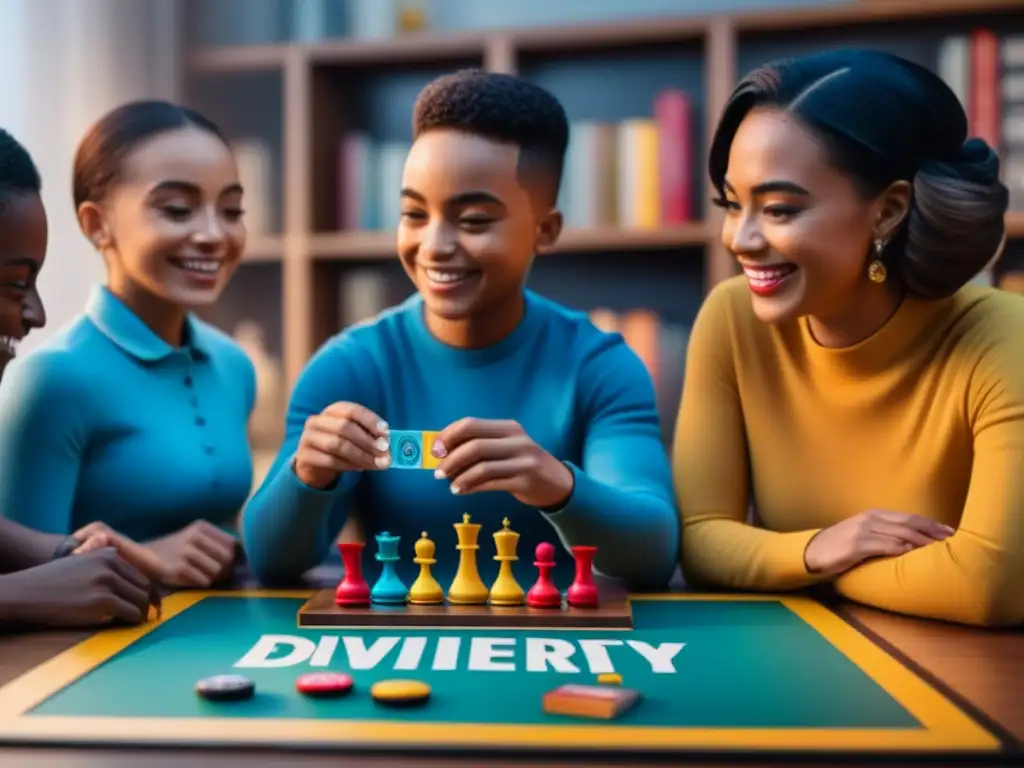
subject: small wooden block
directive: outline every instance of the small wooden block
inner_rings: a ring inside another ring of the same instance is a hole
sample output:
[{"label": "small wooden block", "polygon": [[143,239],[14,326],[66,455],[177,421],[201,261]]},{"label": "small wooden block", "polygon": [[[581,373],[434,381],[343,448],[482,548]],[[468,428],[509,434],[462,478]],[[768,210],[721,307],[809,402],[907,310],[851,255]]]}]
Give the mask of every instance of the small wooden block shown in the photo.
[{"label": "small wooden block", "polygon": [[543,698],[543,710],[550,714],[603,719],[612,719],[618,716],[636,704],[640,697],[638,691],[615,687],[567,684],[548,692]]},{"label": "small wooden block", "polygon": [[633,628],[631,606],[626,591],[615,588],[608,588],[601,593],[601,604],[596,608],[574,608],[565,604],[559,609],[532,608],[528,606],[500,607],[485,605],[464,606],[447,604],[352,607],[340,607],[335,604],[335,589],[325,589],[317,592],[299,609],[298,626],[313,628],[340,627],[445,627],[564,628],[602,630],[629,630]]}]

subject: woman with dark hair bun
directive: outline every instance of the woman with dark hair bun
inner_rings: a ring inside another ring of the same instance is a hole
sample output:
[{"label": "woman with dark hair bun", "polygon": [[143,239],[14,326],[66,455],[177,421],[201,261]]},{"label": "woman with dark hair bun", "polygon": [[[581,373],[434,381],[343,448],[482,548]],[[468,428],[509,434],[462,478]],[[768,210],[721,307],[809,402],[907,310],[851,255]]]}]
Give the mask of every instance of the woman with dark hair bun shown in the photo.
[{"label": "woman with dark hair bun", "polygon": [[709,172],[725,212],[722,239],[744,272],[713,289],[693,326],[674,452],[675,478],[683,524],[682,565],[690,585],[769,591],[793,590],[828,581],[846,598],[897,612],[977,625],[1004,625],[1024,622],[1024,480],[1024,298],[969,282],[1002,250],[1008,193],[999,180],[999,159],[985,142],[968,136],[967,117],[953,92],[933,72],[880,51],[834,51],[767,65],[746,77],[735,90],[710,144]]},{"label": "woman with dark hair bun", "polygon": [[246,425],[254,403],[255,377],[252,365],[236,342],[194,316],[193,310],[215,303],[238,265],[246,240],[237,167],[231,149],[215,124],[194,111],[159,100],[127,103],[102,117],[81,140],[74,162],[73,199],[81,230],[105,260],[106,282],[92,290],[84,314],[10,369],[0,385],[0,508],[7,517],[41,532],[66,535],[99,521],[145,545],[160,565],[159,580],[174,586],[208,586],[230,573],[239,551],[235,522],[253,481]]}]

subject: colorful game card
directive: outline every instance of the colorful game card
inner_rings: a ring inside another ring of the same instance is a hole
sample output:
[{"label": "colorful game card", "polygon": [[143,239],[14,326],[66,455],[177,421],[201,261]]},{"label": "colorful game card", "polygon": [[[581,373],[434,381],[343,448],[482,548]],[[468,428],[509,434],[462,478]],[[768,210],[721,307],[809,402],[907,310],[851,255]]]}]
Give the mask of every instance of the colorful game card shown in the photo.
[{"label": "colorful game card", "polygon": [[391,469],[435,469],[440,464],[440,460],[431,453],[432,446],[439,432],[435,431],[392,430],[390,434],[390,448],[392,460]]}]

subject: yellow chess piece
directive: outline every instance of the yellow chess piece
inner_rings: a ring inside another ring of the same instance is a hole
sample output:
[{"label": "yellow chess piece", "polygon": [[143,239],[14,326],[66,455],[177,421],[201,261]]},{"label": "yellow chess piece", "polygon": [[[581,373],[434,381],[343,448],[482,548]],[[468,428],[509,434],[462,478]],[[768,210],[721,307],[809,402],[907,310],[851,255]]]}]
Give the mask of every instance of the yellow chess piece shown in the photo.
[{"label": "yellow chess piece", "polygon": [[412,560],[420,566],[420,574],[410,588],[407,601],[412,604],[426,605],[443,603],[444,599],[442,587],[431,574],[431,566],[436,563],[434,542],[427,538],[427,532],[423,531],[420,538],[414,546],[416,556]]},{"label": "yellow chess piece", "polygon": [[494,559],[500,563],[498,575],[490,590],[490,604],[497,606],[516,606],[523,605],[525,601],[525,593],[514,577],[512,571],[512,562],[517,561],[516,550],[519,538],[519,534],[511,530],[509,518],[504,518],[502,530],[493,534],[497,553]]},{"label": "yellow chess piece", "polygon": [[448,601],[454,605],[479,605],[486,604],[489,591],[479,575],[477,564],[478,537],[481,525],[470,523],[470,514],[464,514],[462,523],[454,524],[458,537],[457,549],[460,553],[460,560],[457,572],[449,588]]}]

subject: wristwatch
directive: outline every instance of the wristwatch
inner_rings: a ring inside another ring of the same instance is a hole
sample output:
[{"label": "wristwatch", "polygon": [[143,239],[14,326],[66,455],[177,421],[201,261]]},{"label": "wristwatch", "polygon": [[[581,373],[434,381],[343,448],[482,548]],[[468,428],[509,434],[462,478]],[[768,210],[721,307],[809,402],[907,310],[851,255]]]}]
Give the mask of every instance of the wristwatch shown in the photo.
[{"label": "wristwatch", "polygon": [[55,560],[63,558],[73,553],[81,544],[79,541],[72,536],[67,536],[56,548],[51,559]]}]

